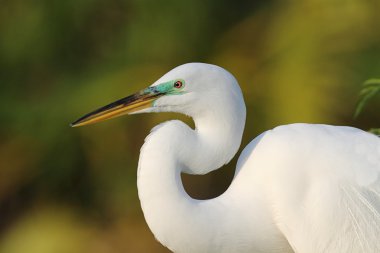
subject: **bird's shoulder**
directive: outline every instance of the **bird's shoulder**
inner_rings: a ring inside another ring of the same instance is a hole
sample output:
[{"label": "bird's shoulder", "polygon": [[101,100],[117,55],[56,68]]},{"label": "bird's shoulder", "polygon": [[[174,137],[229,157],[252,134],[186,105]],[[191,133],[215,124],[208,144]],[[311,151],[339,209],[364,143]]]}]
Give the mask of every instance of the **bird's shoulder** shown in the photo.
[{"label": "bird's shoulder", "polygon": [[263,133],[252,141],[243,151],[239,159],[235,185],[255,181],[256,188],[251,191],[257,192],[266,197],[274,217],[274,221],[290,243],[301,252],[379,252],[378,235],[380,231],[380,138],[364,131],[355,128],[324,125],[295,124],[277,127]]},{"label": "bird's shoulder", "polygon": [[367,185],[379,180],[380,168],[380,138],[374,135],[356,128],[343,126],[337,126],[317,124],[305,124],[299,123],[297,124],[285,125],[274,128],[263,133],[250,142],[243,151],[239,159],[238,166],[239,170],[245,163],[252,164],[250,167],[254,169],[256,163],[258,168],[273,169],[275,173],[306,173],[310,175],[326,175],[346,180],[352,180],[356,183],[362,185]]}]

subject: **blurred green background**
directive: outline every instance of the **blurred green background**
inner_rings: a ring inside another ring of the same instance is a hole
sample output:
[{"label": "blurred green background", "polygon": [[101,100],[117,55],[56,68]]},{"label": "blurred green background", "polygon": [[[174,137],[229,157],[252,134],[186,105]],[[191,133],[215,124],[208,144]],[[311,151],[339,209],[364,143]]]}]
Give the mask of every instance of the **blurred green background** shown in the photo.
[{"label": "blurred green background", "polygon": [[[306,1],[276,0],[243,1],[211,0],[178,1],[114,0],[38,0],[2,0],[0,6],[0,253],[152,252],[169,252],[155,241],[144,220],[137,195],[136,182],[136,169],[140,146],[152,127],[167,119],[180,118],[191,125],[192,121],[180,115],[170,114],[138,115],[120,118],[96,125],[73,129],[68,124],[91,110],[136,91],[149,85],[170,69],[185,62],[200,61],[220,65],[235,75],[241,85],[247,105],[247,123],[242,147],[261,132],[281,124],[300,122],[349,125],[365,129],[380,126],[380,98],[373,99],[356,121],[352,117],[361,85],[366,79],[380,77],[380,0],[310,0]],[[191,197],[208,198],[222,193],[231,181],[236,159],[231,164],[208,176],[183,176],[185,186]]]}]

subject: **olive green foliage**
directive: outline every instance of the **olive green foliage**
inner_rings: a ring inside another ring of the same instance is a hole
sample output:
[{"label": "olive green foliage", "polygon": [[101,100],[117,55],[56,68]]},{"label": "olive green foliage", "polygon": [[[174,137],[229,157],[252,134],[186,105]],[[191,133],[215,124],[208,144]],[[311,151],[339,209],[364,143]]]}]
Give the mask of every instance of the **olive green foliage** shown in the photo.
[{"label": "olive green foliage", "polygon": [[[365,82],[364,82],[362,90],[360,92],[360,97],[355,112],[354,117],[357,118],[364,108],[368,103],[373,98],[380,93],[380,79],[370,79]],[[380,128],[371,128],[369,131],[377,135],[380,135]]]},{"label": "olive green foliage", "polygon": [[380,128],[372,128],[368,131],[376,135],[380,136]]},{"label": "olive green foliage", "polygon": [[360,98],[357,107],[355,111],[355,117],[358,117],[359,115],[362,111],[369,101],[371,99],[376,95],[380,93],[380,79],[370,79],[365,82],[364,82],[362,90],[360,92]]},{"label": "olive green foliage", "polygon": [[[242,147],[260,133],[281,124],[300,122],[350,125],[364,129],[380,126],[380,95],[373,95],[377,86],[368,83],[359,111],[365,109],[356,120],[352,120],[361,81],[380,74],[380,1],[366,0],[310,0],[304,1],[282,0],[235,1],[221,0],[164,1],[130,0],[42,0],[38,1],[18,0],[4,0],[0,7],[0,253],[91,252],[95,253],[122,252],[169,252],[155,241],[143,219],[136,188],[136,170],[140,147],[152,127],[168,119],[178,118],[193,126],[191,119],[177,114],[151,114],[127,116],[94,125],[73,129],[68,125],[80,116],[110,102],[146,88],[171,68],[184,63],[198,61],[216,64],[228,69],[240,83],[247,107],[247,121]],[[184,176],[185,189],[195,198],[209,198],[222,193],[231,181],[236,159],[219,172],[200,177]]]}]

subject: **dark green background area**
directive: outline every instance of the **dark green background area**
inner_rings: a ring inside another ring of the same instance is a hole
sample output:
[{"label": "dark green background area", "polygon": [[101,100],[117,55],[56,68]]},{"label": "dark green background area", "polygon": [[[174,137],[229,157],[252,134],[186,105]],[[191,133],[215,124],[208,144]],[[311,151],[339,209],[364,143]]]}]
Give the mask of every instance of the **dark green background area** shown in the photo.
[{"label": "dark green background area", "polygon": [[[355,126],[364,129],[380,126],[379,97],[373,99],[355,121],[352,117],[361,85],[367,78],[380,78],[380,2],[371,0],[245,1],[213,0],[209,1],[85,0],[48,1],[6,0],[0,2],[0,253],[95,252],[169,252],[155,241],[144,221],[137,196],[136,181],[137,158],[144,138],[155,125],[168,119],[179,118],[192,126],[191,119],[174,114],[133,115],[82,128],[70,128],[68,124],[85,113],[148,86],[173,67],[188,62],[200,61],[219,65],[230,71],[239,80],[247,105],[247,119],[242,148],[261,132],[281,124],[300,122]],[[185,187],[191,196],[202,199],[216,196],[225,190],[231,181],[236,159],[219,171],[206,176],[184,176]]]}]

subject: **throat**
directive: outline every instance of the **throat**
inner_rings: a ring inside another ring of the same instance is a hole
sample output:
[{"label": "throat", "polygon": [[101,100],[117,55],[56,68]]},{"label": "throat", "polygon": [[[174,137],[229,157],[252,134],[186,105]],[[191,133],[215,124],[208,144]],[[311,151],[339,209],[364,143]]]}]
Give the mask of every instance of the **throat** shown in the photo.
[{"label": "throat", "polygon": [[[169,121],[154,128],[142,147],[140,155],[137,180],[139,197],[146,221],[149,227],[159,241],[170,249],[176,252],[186,252],[192,247],[194,252],[199,252],[198,250],[210,245],[210,241],[215,240],[215,231],[223,231],[223,224],[227,221],[223,215],[228,209],[222,197],[209,200],[197,200],[190,197],[184,189],[181,179],[181,172],[193,174],[204,174],[216,169],[231,159],[239,147],[242,131],[236,136],[238,140],[236,145],[220,136],[233,136],[222,132],[232,129],[211,126],[204,121],[196,121],[196,130],[192,129],[180,121]],[[218,224],[220,228],[207,226],[212,219],[216,221],[212,224]]]},{"label": "throat", "polygon": [[[150,163],[140,162],[138,176],[138,191],[141,204],[145,219],[150,229],[153,233],[156,239],[162,244],[174,252],[205,252],[204,249],[210,246],[210,242],[215,241],[216,235],[215,231],[223,231],[223,224],[224,220],[222,214],[226,210],[218,199],[207,200],[197,200],[190,197],[184,190],[181,180],[180,164],[173,162],[173,159],[166,157],[166,159]],[[214,226],[210,227],[210,222],[221,227]]]}]

